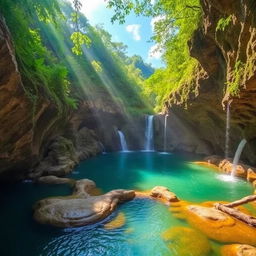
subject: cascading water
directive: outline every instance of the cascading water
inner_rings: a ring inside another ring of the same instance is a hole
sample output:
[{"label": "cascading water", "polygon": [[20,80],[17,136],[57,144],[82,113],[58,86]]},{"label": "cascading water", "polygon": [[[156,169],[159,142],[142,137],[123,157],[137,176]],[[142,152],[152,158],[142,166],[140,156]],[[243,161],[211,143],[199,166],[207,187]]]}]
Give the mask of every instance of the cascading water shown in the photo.
[{"label": "cascading water", "polygon": [[244,147],[245,146],[247,142],[246,139],[242,139],[238,146],[238,147],[236,151],[235,156],[233,160],[233,164],[231,173],[231,177],[234,177],[236,172],[237,166],[242,152]]},{"label": "cascading water", "polygon": [[126,140],[124,135],[122,131],[118,130],[118,133],[121,147],[121,151],[125,152],[128,151],[128,148]]},{"label": "cascading water", "polygon": [[168,114],[165,115],[164,126],[164,152],[166,152],[167,148],[167,124]]},{"label": "cascading water", "polygon": [[144,149],[147,151],[154,151],[154,142],[153,127],[153,123],[154,115],[150,115],[146,117],[146,121],[145,138],[145,142]]},{"label": "cascading water", "polygon": [[231,102],[229,102],[227,103],[226,116],[226,126],[225,141],[225,158],[227,159],[229,156],[229,139],[230,123],[230,106]]}]

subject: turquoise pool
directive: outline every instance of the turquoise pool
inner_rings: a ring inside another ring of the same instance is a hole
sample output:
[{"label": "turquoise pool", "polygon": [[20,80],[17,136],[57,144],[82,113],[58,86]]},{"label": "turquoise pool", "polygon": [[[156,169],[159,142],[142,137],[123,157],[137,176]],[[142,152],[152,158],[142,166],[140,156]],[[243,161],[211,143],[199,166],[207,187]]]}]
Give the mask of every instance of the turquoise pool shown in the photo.
[{"label": "turquoise pool", "polygon": [[[188,226],[187,222],[174,218],[166,205],[147,199],[137,199],[123,204],[110,216],[100,223],[91,226],[71,229],[58,229],[42,226],[34,222],[32,218],[32,205],[38,200],[49,196],[66,195],[71,194],[71,189],[66,185],[43,185],[28,183],[22,183],[8,188],[2,187],[0,196],[1,208],[1,218],[2,222],[0,234],[0,250],[2,256],[40,256],[53,256],[57,255],[66,256],[99,256],[103,255],[116,256],[143,256],[178,255],[175,250],[170,250],[162,239],[161,234],[169,227]],[[252,193],[252,186],[242,180],[232,183],[221,180],[215,172],[190,163],[193,157],[188,158],[173,154],[162,154],[154,152],[135,152],[121,153],[110,153],[97,156],[81,163],[70,176],[75,179],[86,178],[94,180],[99,188],[106,192],[113,189],[121,188],[128,189],[147,190],[157,185],[166,186],[180,198],[188,201],[199,202],[211,200],[226,200],[231,201]],[[110,230],[104,229],[104,224],[114,218],[120,211],[124,214],[126,221],[122,227]],[[218,252],[213,250],[209,255],[218,255]],[[213,248],[218,247],[215,242],[211,241]]]}]

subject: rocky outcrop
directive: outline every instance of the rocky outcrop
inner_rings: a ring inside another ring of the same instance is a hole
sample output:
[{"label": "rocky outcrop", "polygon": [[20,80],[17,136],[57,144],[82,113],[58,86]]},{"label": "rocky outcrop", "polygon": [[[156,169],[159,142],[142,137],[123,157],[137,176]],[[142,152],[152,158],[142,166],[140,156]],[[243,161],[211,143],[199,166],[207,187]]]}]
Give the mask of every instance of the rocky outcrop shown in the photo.
[{"label": "rocky outcrop", "polygon": [[[225,108],[228,101],[231,102],[231,123],[230,156],[233,156],[236,148],[240,140],[244,137],[249,141],[242,156],[243,160],[253,165],[256,165],[256,128],[255,124],[256,90],[256,35],[255,18],[256,14],[251,6],[251,1],[201,0],[203,12],[203,21],[201,26],[195,32],[192,39],[190,40],[189,45],[191,55],[199,61],[199,65],[198,70],[195,74],[194,81],[191,86],[185,85],[180,89],[170,95],[165,107],[165,111],[169,113],[168,121],[171,128],[169,133],[171,149],[183,149],[194,152],[200,151],[205,154],[213,154],[224,155],[225,139],[225,127],[226,117]],[[184,90],[189,90],[187,101],[183,100]],[[226,25],[222,26],[224,20]]]},{"label": "rocky outcrop", "polygon": [[90,180],[85,179],[76,181],[74,188],[73,196],[57,197],[49,198],[41,200],[35,204],[34,208],[35,210],[34,215],[34,219],[42,224],[46,224],[58,227],[75,227],[82,226],[98,222],[98,221],[102,220],[111,214],[115,209],[118,204],[125,201],[132,200],[135,196],[135,191],[131,190],[114,190],[107,193],[103,195],[97,196],[91,196],[89,191],[96,187],[95,183]]},{"label": "rocky outcrop", "polygon": [[17,64],[14,49],[12,43],[10,34],[3,18],[0,18],[0,109],[0,117],[1,121],[0,134],[0,179],[16,180],[24,178],[29,169],[37,164],[44,156],[50,141],[55,137],[63,133],[68,120],[68,114],[64,106],[61,110],[49,99],[43,89],[39,93],[38,97],[36,101],[30,96],[29,86],[34,87],[27,80],[25,86]]},{"label": "rocky outcrop", "polygon": [[44,184],[68,184],[72,186],[75,184],[75,180],[68,178],[62,178],[51,175],[52,176],[47,176],[39,177],[36,181],[37,183]]},{"label": "rocky outcrop", "polygon": [[248,245],[238,244],[233,244],[231,245],[226,245],[221,248],[221,255],[224,256],[255,256],[256,254],[256,248],[252,246]]},{"label": "rocky outcrop", "polygon": [[[199,162],[199,164],[200,164],[204,163],[205,165],[209,164],[214,166],[218,168],[219,170],[228,174],[231,174],[233,169],[233,163],[232,159],[223,159],[219,156],[216,156],[214,155],[212,156],[207,157],[203,160],[206,162]],[[240,162],[236,167],[236,169],[234,173],[234,177],[235,176],[247,179],[247,181],[251,182],[252,184],[256,179],[256,169],[250,166]]]},{"label": "rocky outcrop", "polygon": [[5,23],[4,18],[0,17],[0,118],[1,122],[0,133],[0,181],[4,180],[13,181],[29,177],[35,179],[43,175],[55,175],[62,176],[70,172],[78,162],[103,151],[103,144],[105,145],[105,149],[110,151],[119,149],[119,142],[117,134],[117,128],[128,122],[122,106],[115,103],[107,93],[103,92],[92,100],[81,97],[77,109],[73,110],[66,106],[62,105],[57,107],[44,89],[39,86],[36,102],[32,96],[30,90],[33,86],[33,82],[23,78],[20,72],[16,59],[14,48],[12,44],[11,36]]},{"label": "rocky outcrop", "polygon": [[157,186],[153,188],[150,193],[150,196],[156,198],[164,200],[162,201],[167,201],[168,203],[173,202],[178,202],[179,200],[176,195],[167,188],[162,186]]}]

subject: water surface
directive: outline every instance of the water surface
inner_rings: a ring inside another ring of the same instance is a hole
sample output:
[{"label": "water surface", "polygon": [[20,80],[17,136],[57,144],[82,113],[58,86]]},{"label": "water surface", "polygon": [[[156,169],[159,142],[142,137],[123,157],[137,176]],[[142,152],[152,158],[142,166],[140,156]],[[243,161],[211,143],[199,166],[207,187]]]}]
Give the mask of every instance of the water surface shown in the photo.
[{"label": "water surface", "polygon": [[[49,196],[66,195],[71,194],[71,189],[66,185],[41,185],[29,183],[24,183],[9,187],[2,187],[0,195],[1,209],[0,251],[2,256],[38,256],[53,256],[57,255],[66,256],[99,256],[103,255],[116,256],[143,256],[178,255],[169,250],[161,237],[162,232],[171,227],[187,226],[186,222],[173,217],[166,206],[148,199],[137,199],[122,205],[107,219],[93,226],[70,229],[58,229],[42,226],[34,222],[32,218],[32,205],[38,200]],[[217,179],[218,174],[211,170],[190,163],[187,158],[177,155],[148,152],[133,152],[129,153],[118,153],[104,154],[90,159],[82,163],[76,168],[71,176],[76,179],[87,178],[94,180],[99,188],[106,192],[110,190],[119,188],[130,189],[147,190],[157,185],[167,186],[172,191],[176,193],[178,197],[189,201],[200,202],[207,200],[226,200],[231,201],[252,193],[252,187],[244,181],[233,182],[227,182]],[[104,230],[104,224],[115,217],[120,212],[124,212],[127,221],[123,227],[111,230]],[[219,255],[216,252],[210,255]]]}]

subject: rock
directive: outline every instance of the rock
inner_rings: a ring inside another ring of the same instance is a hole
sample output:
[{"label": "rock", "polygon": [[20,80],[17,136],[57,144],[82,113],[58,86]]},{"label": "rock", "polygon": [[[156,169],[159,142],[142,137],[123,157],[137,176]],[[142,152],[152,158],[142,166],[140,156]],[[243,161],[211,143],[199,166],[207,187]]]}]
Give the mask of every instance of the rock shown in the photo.
[{"label": "rock", "polygon": [[105,229],[114,229],[119,228],[125,225],[126,219],[125,215],[123,214],[125,213],[120,212],[113,220],[106,224],[104,226]]},{"label": "rock", "polygon": [[221,248],[221,255],[224,256],[256,256],[256,248],[252,246],[248,245],[238,244],[234,244],[230,245],[226,245]]},{"label": "rock", "polygon": [[76,136],[76,150],[79,161],[85,160],[91,156],[94,156],[101,152],[102,152],[102,146],[94,131],[85,127],[83,127],[83,128],[79,130]]},{"label": "rock", "polygon": [[207,207],[198,205],[189,205],[182,208],[181,207],[181,211],[185,216],[190,225],[201,231],[204,234],[211,239],[224,243],[239,243],[252,245],[256,245],[256,229],[240,221],[235,219],[224,213],[211,207]]},{"label": "rock", "polygon": [[72,186],[75,184],[75,180],[68,178],[61,178],[54,176],[45,176],[41,177],[36,180],[38,183],[45,184],[68,184]]},{"label": "rock", "polygon": [[235,224],[234,223],[233,219],[231,219],[228,215],[220,211],[213,208],[210,208],[201,206],[191,205],[192,206],[188,206],[189,211],[190,211],[203,218],[215,221],[225,221],[229,220],[229,225]]},{"label": "rock", "polygon": [[71,172],[78,161],[75,151],[73,143],[69,140],[61,136],[57,136],[51,143],[48,148],[48,152],[46,157],[42,160],[38,166],[31,170],[30,175],[29,173],[29,178],[36,178],[42,176],[64,176],[70,173]]},{"label": "rock", "polygon": [[164,201],[171,202],[178,202],[179,200],[176,195],[167,188],[162,186],[157,186],[155,187],[151,190],[150,195],[152,197],[163,199]]},{"label": "rock", "polygon": [[[175,91],[171,91],[164,104],[165,113],[169,113],[169,121],[172,126],[171,130],[168,136],[174,139],[175,143],[174,148],[176,149],[178,144],[193,145],[200,145],[203,141],[208,147],[208,151],[212,154],[224,155],[225,149],[225,139],[226,111],[222,108],[232,99],[231,109],[231,122],[232,132],[230,133],[229,156],[233,155],[243,135],[248,141],[248,143],[241,156],[242,160],[247,162],[252,165],[256,165],[256,69],[255,61],[256,51],[255,43],[256,39],[255,18],[256,15],[250,6],[250,1],[230,1],[205,0],[200,2],[202,9],[202,19],[201,24],[193,34],[191,39],[188,43],[191,56],[195,58],[199,63],[199,67],[194,72],[189,84],[185,82]],[[236,92],[230,93],[230,89],[226,84],[233,84],[234,87],[239,76],[239,81]],[[229,20],[224,29],[217,29],[221,21],[227,20],[229,16]],[[183,126],[187,126],[188,130],[183,129]],[[237,69],[240,63],[240,70]],[[242,73],[238,76],[239,71]],[[223,91],[225,95],[223,98]]]},{"label": "rock", "polygon": [[[223,159],[219,164],[219,168],[226,173],[231,174],[233,168],[233,164],[231,160],[227,159]],[[247,166],[240,163],[236,166],[235,176],[239,177],[246,178],[247,174]]]},{"label": "rock", "polygon": [[39,201],[35,204],[34,209],[34,214],[33,216],[36,221],[42,224],[46,224],[58,227],[75,227],[82,226],[94,223],[100,221],[112,213],[116,209],[117,204],[125,201],[132,200],[135,196],[135,191],[131,190],[114,190],[107,193],[103,195],[97,196],[90,196],[89,191],[95,187],[95,183],[92,181],[84,179],[86,180],[80,180],[76,182],[74,192],[72,196],[60,197],[47,198]]},{"label": "rock", "polygon": [[175,227],[169,229],[162,234],[162,236],[170,251],[170,255],[174,255],[185,256],[189,255],[192,256],[198,256],[207,255],[211,251],[211,247],[209,242],[205,235],[193,229],[185,227]]},{"label": "rock", "polygon": [[211,164],[218,166],[219,166],[220,163],[222,159],[220,156],[216,155],[210,155],[212,156],[208,156],[204,158],[204,161]]},{"label": "rock", "polygon": [[252,182],[256,181],[256,173],[253,169],[249,168],[247,171],[247,179],[248,181],[254,183]]},{"label": "rock", "polygon": [[89,192],[93,189],[96,188],[96,185],[94,181],[87,179],[80,179],[82,180],[77,180],[74,187],[73,195],[75,195],[81,197],[87,197],[89,196]]}]

